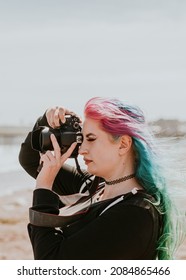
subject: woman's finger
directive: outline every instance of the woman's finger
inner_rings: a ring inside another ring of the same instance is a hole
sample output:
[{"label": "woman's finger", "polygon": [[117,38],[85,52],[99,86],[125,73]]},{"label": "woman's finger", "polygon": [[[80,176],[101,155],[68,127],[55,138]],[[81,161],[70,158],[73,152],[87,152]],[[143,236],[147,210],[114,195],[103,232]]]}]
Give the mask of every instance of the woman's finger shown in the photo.
[{"label": "woman's finger", "polygon": [[44,164],[49,163],[50,160],[47,154],[45,153],[46,154],[42,154],[40,160],[41,163]]},{"label": "woman's finger", "polygon": [[74,142],[74,144],[73,142],[69,148],[66,153],[64,153],[61,157],[61,161],[64,162],[69,158],[77,145],[77,142]]},{"label": "woman's finger", "polygon": [[67,111],[65,108],[61,107],[60,106],[58,110],[58,114],[59,120],[63,123],[65,123],[66,119],[65,120],[65,115]]},{"label": "woman's finger", "polygon": [[54,149],[54,155],[56,159],[60,159],[61,155],[61,149],[54,134],[51,134],[50,138]]},{"label": "woman's finger", "polygon": [[54,112],[53,118],[53,122],[55,126],[55,127],[59,127],[60,125],[60,120],[59,111],[59,107],[56,107],[55,111]]},{"label": "woman's finger", "polygon": [[46,115],[47,121],[50,127],[54,128],[54,122],[53,117],[55,110],[55,108],[48,108],[46,112]]},{"label": "woman's finger", "polygon": [[[61,123],[65,123],[66,121],[65,115],[72,115],[77,117],[78,119],[79,117],[72,111],[70,111],[70,110],[63,107],[61,107],[55,106],[57,107],[48,108],[46,112],[46,115],[47,121],[50,127],[54,128],[59,127]],[[80,122],[82,122],[81,119],[80,120]]]}]

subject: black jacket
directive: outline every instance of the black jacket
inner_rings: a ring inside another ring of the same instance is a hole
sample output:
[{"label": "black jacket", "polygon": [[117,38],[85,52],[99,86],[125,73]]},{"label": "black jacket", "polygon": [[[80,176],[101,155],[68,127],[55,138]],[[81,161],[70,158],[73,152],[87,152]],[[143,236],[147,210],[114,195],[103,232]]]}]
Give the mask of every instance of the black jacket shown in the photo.
[{"label": "black jacket", "polygon": [[[110,205],[119,197],[96,202],[94,200],[86,214],[72,224],[67,226],[61,230],[51,227],[36,226],[29,223],[28,227],[28,231],[32,245],[35,259],[89,259],[87,260],[95,259],[99,260],[110,259],[133,259],[135,260],[156,259],[156,252],[157,242],[160,231],[161,217],[159,213],[153,205],[153,198],[144,191],[139,191],[134,196],[132,193],[124,195],[124,199],[122,199],[111,207],[104,211],[108,205]],[[75,168],[65,164],[61,169],[56,177],[53,186],[53,191],[42,189],[36,189],[34,192],[32,209],[46,213],[59,214],[59,210],[63,205],[60,199],[59,195],[67,195],[79,192],[84,183],[88,182],[83,191],[86,191],[91,182],[90,175],[85,171],[81,175]],[[38,173],[37,170],[39,163],[39,153],[31,148],[31,133],[29,133],[21,147],[19,159],[21,165],[32,177],[36,178]],[[40,125],[48,125],[45,115],[38,120],[34,128]]]}]

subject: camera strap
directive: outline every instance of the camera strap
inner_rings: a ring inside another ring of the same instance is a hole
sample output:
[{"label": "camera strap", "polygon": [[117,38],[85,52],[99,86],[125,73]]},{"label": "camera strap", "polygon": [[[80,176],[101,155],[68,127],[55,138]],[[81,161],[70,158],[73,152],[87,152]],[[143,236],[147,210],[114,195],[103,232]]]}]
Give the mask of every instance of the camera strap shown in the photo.
[{"label": "camera strap", "polygon": [[[66,215],[64,210],[62,214],[58,215],[40,212],[32,209],[31,207],[29,210],[29,216],[30,222],[32,225],[44,227],[51,227],[58,228],[58,227],[62,229],[66,226],[69,225],[85,216],[89,209],[92,204],[91,202],[91,198],[86,199],[83,197],[75,203],[68,208],[67,215]],[[138,191],[135,187],[131,192],[125,195],[122,195],[106,203],[104,209],[103,207],[99,215],[100,216],[109,209],[115,205],[123,200],[128,198],[138,193]],[[76,208],[77,205],[77,208],[75,213],[74,211],[74,207]],[[84,202],[79,203],[83,198]],[[74,212],[71,214],[70,214],[70,210]]]},{"label": "camera strap", "polygon": [[63,227],[78,220],[80,218],[86,214],[92,204],[92,197],[93,195],[96,191],[99,185],[100,178],[95,176],[94,180],[91,185],[88,194],[89,195],[79,194],[79,199],[74,203],[70,205],[62,207],[61,210],[61,214],[57,215],[48,213],[41,212],[33,209],[33,207],[29,208],[29,217],[30,223],[37,226],[50,227]]}]

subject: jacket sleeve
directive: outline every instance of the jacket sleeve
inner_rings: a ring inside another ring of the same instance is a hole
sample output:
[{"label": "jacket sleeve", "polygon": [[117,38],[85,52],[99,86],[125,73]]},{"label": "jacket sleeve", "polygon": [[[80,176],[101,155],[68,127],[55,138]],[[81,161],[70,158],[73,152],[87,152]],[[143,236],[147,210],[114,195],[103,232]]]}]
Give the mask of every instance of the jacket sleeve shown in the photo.
[{"label": "jacket sleeve", "polygon": [[[152,238],[154,229],[152,218],[147,209],[141,208],[136,206],[126,205],[119,203],[118,204],[110,208],[101,215],[98,216],[79,230],[67,237],[63,233],[63,232],[54,228],[34,226],[30,224],[28,226],[28,230],[33,249],[35,259],[72,259],[76,260],[83,259],[151,259],[155,251],[155,241],[153,242]],[[49,211],[52,213],[58,214],[58,196],[49,191],[39,189],[35,191],[35,197],[34,199],[35,207],[39,207],[44,211]],[[47,207],[47,203],[50,203],[50,207]]]},{"label": "jacket sleeve", "polygon": [[[87,179],[91,177],[91,175],[84,170],[82,170],[82,174],[81,174],[77,171],[76,167],[68,165],[69,164],[64,164],[57,175],[54,182],[53,186],[53,190],[59,194],[63,195],[77,193],[83,184]],[[20,164],[27,173],[31,176],[36,179],[36,178],[38,174],[38,170],[40,158],[39,152],[33,149],[32,148],[31,142],[32,132],[34,130],[38,128],[40,126],[49,126],[47,122],[46,116],[45,113],[42,117],[38,118],[38,119],[34,126],[32,131],[31,132],[29,132],[26,138],[22,144],[20,149],[19,156],[19,160]]]},{"label": "jacket sleeve", "polygon": [[26,138],[22,144],[21,145],[20,151],[19,154],[19,162],[20,164],[27,173],[34,178],[36,178],[38,174],[38,172],[37,170],[39,166],[39,162],[40,158],[39,152],[33,149],[32,150],[31,141],[32,132],[40,126],[48,126],[47,120],[45,114],[42,117],[38,118],[38,119],[34,126],[32,131],[31,132],[29,132]]}]

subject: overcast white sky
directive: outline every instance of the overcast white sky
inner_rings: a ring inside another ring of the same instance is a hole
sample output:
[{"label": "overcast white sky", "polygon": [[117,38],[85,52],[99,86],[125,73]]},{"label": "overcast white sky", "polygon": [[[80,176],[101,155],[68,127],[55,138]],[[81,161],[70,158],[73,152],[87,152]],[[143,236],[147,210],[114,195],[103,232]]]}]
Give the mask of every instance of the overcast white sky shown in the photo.
[{"label": "overcast white sky", "polygon": [[50,106],[57,105],[63,105],[81,114],[84,104],[91,96],[107,96],[116,97],[131,104],[135,104],[141,107],[149,120],[160,118],[177,118],[181,120],[186,120],[186,1],[182,0],[82,0],[34,0],[30,1],[20,0],[10,0],[4,1],[0,0],[0,94],[1,98],[0,115],[0,124],[30,124]]}]

